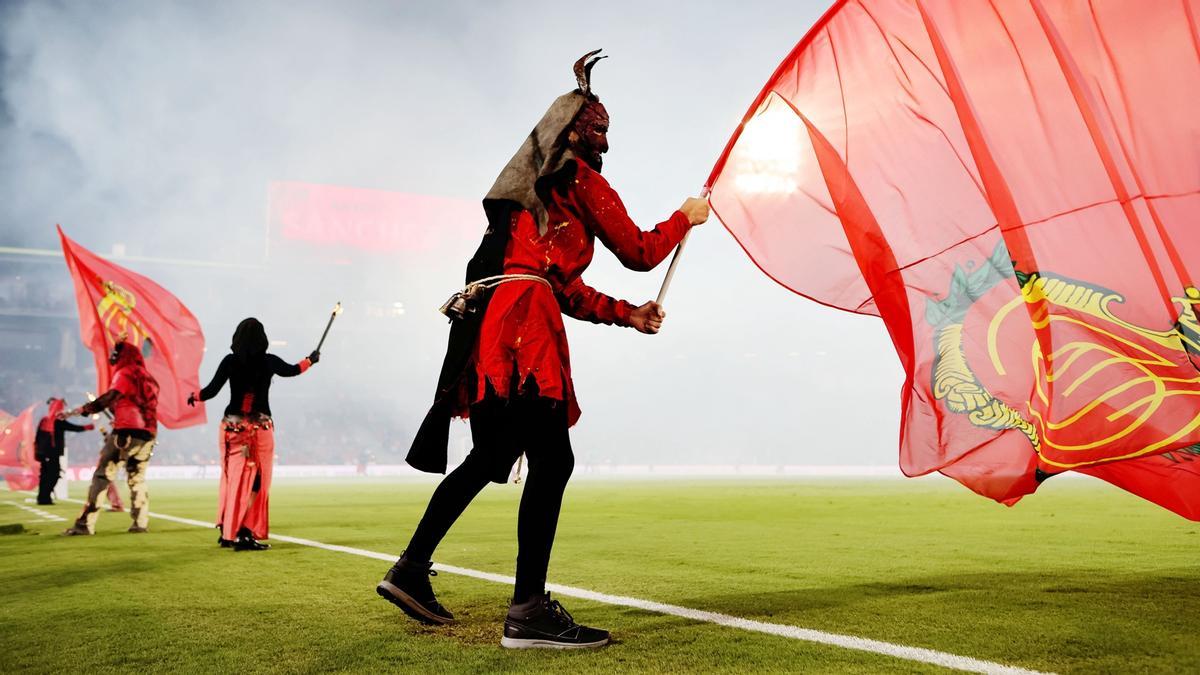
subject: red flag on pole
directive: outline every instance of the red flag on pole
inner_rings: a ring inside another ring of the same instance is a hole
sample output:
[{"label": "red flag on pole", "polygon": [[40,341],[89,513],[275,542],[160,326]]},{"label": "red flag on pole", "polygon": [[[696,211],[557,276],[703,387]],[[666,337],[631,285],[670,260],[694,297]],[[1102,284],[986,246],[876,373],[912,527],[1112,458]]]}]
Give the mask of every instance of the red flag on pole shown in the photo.
[{"label": "red flag on pole", "polygon": [[1051,475],[1072,469],[1095,475],[1192,519],[1200,519],[1200,477],[1193,450],[1200,437],[1200,329],[1194,307],[1200,254],[1200,38],[1196,3],[904,0],[837,2],[775,71],[728,144],[709,180],[713,210],[762,270],[785,287],[829,306],[882,318],[907,374],[901,397],[900,465],[908,476],[940,471],[991,498],[1011,504]]},{"label": "red flag on pole", "polygon": [[204,352],[204,338],[198,321],[181,301],[151,280],[103,259],[69,239],[58,227],[65,259],[74,281],[83,341],[93,353],[98,375],[98,392],[108,391],[112,372],[107,359],[112,346],[122,336],[142,351],[147,368],[159,383],[158,406],[158,421],[169,428],[180,428],[205,423],[205,413],[202,406],[190,407],[186,404],[188,394],[199,389],[199,366]]},{"label": "red flag on pole", "polygon": [[36,488],[38,484],[40,466],[35,457],[35,427],[33,419],[36,404],[30,406],[15,417],[0,409],[0,468],[10,489],[15,490],[31,490]]}]

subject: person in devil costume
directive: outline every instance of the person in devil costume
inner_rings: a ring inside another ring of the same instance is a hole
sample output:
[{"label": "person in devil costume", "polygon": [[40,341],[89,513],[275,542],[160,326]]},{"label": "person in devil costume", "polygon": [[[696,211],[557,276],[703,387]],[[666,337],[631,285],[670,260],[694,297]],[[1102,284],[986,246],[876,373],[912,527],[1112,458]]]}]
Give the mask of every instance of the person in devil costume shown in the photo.
[{"label": "person in devil costume", "polygon": [[109,357],[109,363],[114,366],[111,388],[96,399],[78,408],[57,414],[59,418],[96,414],[110,408],[113,414],[113,430],[106,438],[90,485],[86,502],[80,516],[64,535],[93,535],[99,512],[98,499],[115,478],[120,464],[124,464],[130,490],[130,515],[133,522],[128,531],[132,533],[148,532],[149,514],[149,501],[146,479],[147,464],[152,455],[157,431],[157,407],[159,384],[146,368],[141,350],[123,339],[115,343]]},{"label": "person in devil costume", "polygon": [[273,376],[292,377],[302,374],[319,361],[320,355],[316,350],[296,364],[289,364],[276,355],[267,353],[269,342],[261,322],[252,316],[240,322],[232,337],[231,352],[222,359],[211,382],[200,391],[189,396],[188,405],[214,398],[228,381],[230,385],[230,401],[224,411],[219,438],[222,467],[217,524],[222,531],[218,538],[218,545],[241,551],[269,550],[269,545],[258,541],[269,537],[269,492],[271,484],[274,454],[274,424],[269,403],[269,392]]},{"label": "person in devil costume", "polygon": [[64,431],[80,432],[94,429],[93,424],[77,425],[57,417],[65,409],[65,400],[60,398],[51,398],[47,400],[49,412],[40,420],[35,439],[35,458],[39,462],[40,468],[37,501],[39,505],[54,505],[53,492],[62,474],[61,459],[65,451],[64,438]]},{"label": "person in devil costume", "polygon": [[544,588],[563,494],[574,464],[568,429],[580,416],[571,378],[568,347],[561,314],[591,322],[629,327],[650,335],[659,331],[665,314],[654,301],[637,306],[608,296],[586,285],[580,277],[591,261],[596,238],[628,268],[646,272],[665,259],[692,226],[706,221],[709,207],[703,199],[690,199],[652,231],[641,231],[630,218],[616,192],[601,175],[602,157],[607,151],[608,114],[589,84],[598,49],[574,64],[578,88],[558,98],[501,173],[483,202],[488,221],[487,233],[467,268],[467,287],[442,309],[454,320],[434,402],[414,440],[406,461],[420,471],[446,472],[448,428],[452,416],[469,417],[474,448],[465,460],[439,484],[404,553],[377,586],[377,593],[415,619],[432,624],[452,623],[454,616],[437,601],[430,583],[432,554],[453,523],[489,481],[504,482],[522,452],[530,464],[519,508],[516,580],[501,643],[508,648],[542,647],[565,648],[594,647],[608,643],[609,632],[580,625]]}]

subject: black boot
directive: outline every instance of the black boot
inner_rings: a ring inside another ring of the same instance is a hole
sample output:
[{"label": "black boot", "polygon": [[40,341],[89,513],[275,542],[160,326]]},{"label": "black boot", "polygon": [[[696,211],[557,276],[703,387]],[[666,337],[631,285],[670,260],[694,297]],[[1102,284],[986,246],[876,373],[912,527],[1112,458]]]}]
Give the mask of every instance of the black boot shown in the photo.
[{"label": "black boot", "polygon": [[94,531],[89,531],[86,520],[89,515],[99,509],[93,504],[85,504],[85,509],[71,527],[63,532],[61,536],[87,536],[94,535]]},{"label": "black boot", "polygon": [[86,525],[77,522],[61,534],[64,536],[87,536],[94,535],[94,533],[87,530]]},{"label": "black boot", "polygon": [[432,562],[416,563],[401,557],[377,586],[376,591],[378,595],[399,608],[412,618],[426,624],[437,625],[453,623],[454,615],[439,604],[433,591],[428,577],[436,576],[437,572],[431,569]]},{"label": "black boot", "polygon": [[256,540],[248,529],[242,528],[238,533],[237,539],[233,543],[233,547],[235,551],[258,551],[267,550],[271,548],[269,544],[265,544]]},{"label": "black boot", "polygon": [[512,605],[506,618],[501,645],[506,648],[545,648],[564,649],[600,647],[610,642],[610,632],[577,624],[567,610],[557,601],[550,598],[550,593],[534,597],[526,603]]}]

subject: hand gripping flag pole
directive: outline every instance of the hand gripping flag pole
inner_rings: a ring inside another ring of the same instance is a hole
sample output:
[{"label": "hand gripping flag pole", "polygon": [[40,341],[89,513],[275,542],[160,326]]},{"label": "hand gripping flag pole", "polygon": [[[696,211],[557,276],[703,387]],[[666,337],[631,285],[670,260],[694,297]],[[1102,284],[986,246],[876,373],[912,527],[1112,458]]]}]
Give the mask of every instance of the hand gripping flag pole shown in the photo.
[{"label": "hand gripping flag pole", "polygon": [[[111,421],[113,418],[111,411],[106,408],[101,412],[105,415],[107,419]],[[91,392],[86,392],[86,396],[89,402],[95,401],[97,397]],[[91,415],[91,420],[98,420],[100,414],[99,413]]]},{"label": "hand gripping flag pole", "polygon": [[[656,300],[656,304],[661,306],[664,300],[666,293],[674,275],[679,260],[692,230],[690,228],[679,244],[672,258]],[[705,199],[709,196],[710,188],[706,186],[701,190],[700,197]]]},{"label": "hand gripping flag pole", "polygon": [[338,315],[342,313],[343,309],[339,301],[338,301],[332,311],[329,319],[320,339],[315,351],[319,352],[326,338],[334,320]]}]

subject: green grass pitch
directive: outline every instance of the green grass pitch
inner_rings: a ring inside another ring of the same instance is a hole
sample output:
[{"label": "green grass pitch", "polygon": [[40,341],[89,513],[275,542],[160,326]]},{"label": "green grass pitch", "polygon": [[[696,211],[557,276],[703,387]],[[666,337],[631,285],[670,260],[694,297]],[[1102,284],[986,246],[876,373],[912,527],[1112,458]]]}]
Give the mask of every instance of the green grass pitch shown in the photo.
[{"label": "green grass pitch", "polygon": [[[552,582],[744,617],[934,649],[1026,668],[1062,672],[1200,672],[1199,526],[1091,479],[1053,482],[1012,510],[989,502],[945,480],[898,480],[574,481],[568,490],[550,573]],[[507,651],[498,646],[509,586],[444,573],[433,580],[440,598],[461,620],[452,627],[428,628],[412,622],[372,592],[388,563],[278,541],[272,551],[237,553],[215,547],[216,531],[157,519],[147,535],[127,535],[125,514],[103,513],[95,538],[58,538],[66,523],[46,523],[8,503],[28,495],[0,491],[0,524],[25,523],[25,533],[0,535],[0,670],[7,672],[249,672],[253,671],[662,672],[735,671],[878,672],[936,671],[934,666],[581,600],[563,599],[578,620],[613,630],[615,644],[588,652]],[[274,532],[398,555],[434,486],[407,479],[279,480],[271,497]],[[438,562],[512,575],[518,486],[492,486],[473,504],[438,551]],[[215,514],[216,483],[161,482],[151,485],[152,511],[207,521]],[[46,509],[71,519],[79,506],[63,503]]]}]

